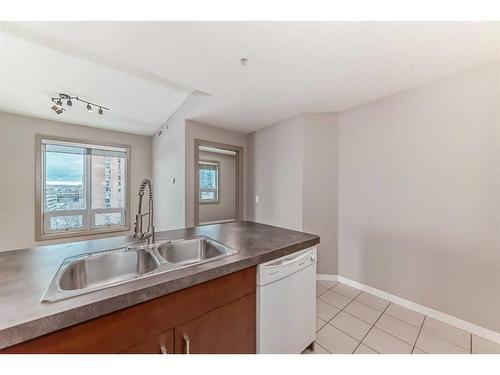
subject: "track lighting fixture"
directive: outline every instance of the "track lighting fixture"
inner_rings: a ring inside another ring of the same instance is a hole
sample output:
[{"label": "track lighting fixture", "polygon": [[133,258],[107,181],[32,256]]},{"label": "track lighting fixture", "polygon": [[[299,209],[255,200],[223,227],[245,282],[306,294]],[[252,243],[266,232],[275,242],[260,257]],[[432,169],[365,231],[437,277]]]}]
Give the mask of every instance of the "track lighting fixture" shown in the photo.
[{"label": "track lighting fixture", "polygon": [[102,116],[104,114],[104,110],[108,110],[110,109],[99,104],[87,101],[76,96],[70,96],[66,94],[60,93],[58,97],[51,97],[51,101],[57,105],[52,106],[51,109],[58,114],[62,114],[65,110],[63,107],[63,100],[65,100],[68,107],[72,107],[73,101],[71,100],[75,100],[86,104],[86,108],[88,112],[93,112],[93,106],[98,107],[98,114]]},{"label": "track lighting fixture", "polygon": [[64,109],[58,106],[55,105],[50,108],[55,112],[55,113],[59,115],[60,114],[64,111]]}]

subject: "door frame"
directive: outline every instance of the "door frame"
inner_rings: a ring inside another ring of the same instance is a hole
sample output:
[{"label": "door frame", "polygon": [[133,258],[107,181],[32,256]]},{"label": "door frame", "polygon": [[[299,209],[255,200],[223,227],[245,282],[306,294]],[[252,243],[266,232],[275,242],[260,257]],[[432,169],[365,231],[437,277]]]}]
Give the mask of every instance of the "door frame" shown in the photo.
[{"label": "door frame", "polygon": [[223,149],[235,152],[236,175],[235,198],[235,215],[236,221],[241,221],[243,217],[243,147],[216,142],[195,138],[194,141],[194,225],[196,226],[200,225],[199,222],[199,147],[204,146]]}]

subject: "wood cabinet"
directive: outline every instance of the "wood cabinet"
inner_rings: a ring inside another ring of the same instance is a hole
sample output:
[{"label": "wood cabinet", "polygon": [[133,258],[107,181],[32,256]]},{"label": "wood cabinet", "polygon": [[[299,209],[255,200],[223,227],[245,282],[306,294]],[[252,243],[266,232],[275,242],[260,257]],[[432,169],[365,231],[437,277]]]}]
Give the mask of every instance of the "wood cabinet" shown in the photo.
[{"label": "wood cabinet", "polygon": [[187,341],[189,341],[189,353],[256,353],[256,267],[246,269],[197,285],[85,322],[3,349],[0,353],[163,353],[187,353]]},{"label": "wood cabinet", "polygon": [[168,331],[155,335],[144,341],[125,349],[120,353],[127,354],[174,354],[174,329],[167,330]]},{"label": "wood cabinet", "polygon": [[[183,324],[175,328],[175,354],[204,354],[245,353],[255,353],[256,348],[254,339],[256,328],[255,323],[256,305],[256,295],[253,293]],[[250,340],[244,338],[246,338],[253,338]]]}]

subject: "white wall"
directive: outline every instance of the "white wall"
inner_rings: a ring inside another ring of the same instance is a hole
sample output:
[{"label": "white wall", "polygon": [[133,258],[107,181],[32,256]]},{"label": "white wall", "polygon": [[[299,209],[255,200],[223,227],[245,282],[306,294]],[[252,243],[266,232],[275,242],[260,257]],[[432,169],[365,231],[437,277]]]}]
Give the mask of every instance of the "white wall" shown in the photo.
[{"label": "white wall", "polygon": [[[325,114],[304,114],[255,132],[249,136],[248,216],[251,220],[292,229],[308,231],[320,235],[321,241],[319,248],[318,273],[337,274],[337,141],[336,114]],[[255,195],[259,195],[259,203],[255,203]]]},{"label": "white wall", "polygon": [[500,65],[494,64],[474,69],[341,113],[339,119],[339,274],[349,278],[499,332],[500,326]]},{"label": "white wall", "polygon": [[206,222],[235,219],[236,217],[236,159],[235,155],[224,154],[215,152],[199,151],[199,160],[218,162],[219,166],[219,200],[217,203],[199,204],[199,222]]},{"label": "white wall", "polygon": [[131,227],[137,210],[137,197],[136,193],[143,178],[151,176],[151,138],[137,135],[63,123],[0,112],[0,251],[31,247],[38,245],[67,242],[86,239],[122,235],[128,232],[103,235],[84,236],[67,239],[35,242],[35,135],[39,134],[80,139],[98,143],[98,141],[122,144],[127,144],[131,146],[130,182],[130,207],[129,211]]}]

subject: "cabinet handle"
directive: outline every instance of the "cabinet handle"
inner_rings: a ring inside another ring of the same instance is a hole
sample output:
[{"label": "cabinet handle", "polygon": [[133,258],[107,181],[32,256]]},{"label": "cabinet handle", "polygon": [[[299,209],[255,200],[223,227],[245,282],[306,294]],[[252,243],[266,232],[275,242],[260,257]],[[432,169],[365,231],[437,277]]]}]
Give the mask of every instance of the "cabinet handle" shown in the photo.
[{"label": "cabinet handle", "polygon": [[190,354],[190,340],[188,335],[187,334],[183,334],[183,338],[185,343],[186,353],[184,354]]},{"label": "cabinet handle", "polygon": [[167,354],[167,350],[165,346],[163,345],[161,346],[160,347],[161,353],[165,355]]}]

